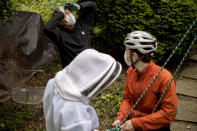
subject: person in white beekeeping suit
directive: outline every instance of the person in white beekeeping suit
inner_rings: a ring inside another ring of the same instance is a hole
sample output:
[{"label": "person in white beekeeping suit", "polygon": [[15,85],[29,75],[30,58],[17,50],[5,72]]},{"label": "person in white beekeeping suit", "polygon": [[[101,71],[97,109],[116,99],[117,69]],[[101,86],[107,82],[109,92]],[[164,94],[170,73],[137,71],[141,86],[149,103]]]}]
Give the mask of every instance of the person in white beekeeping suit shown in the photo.
[{"label": "person in white beekeeping suit", "polygon": [[43,101],[43,105],[44,115],[46,123],[46,130],[49,131],[93,131],[97,129],[99,125],[98,117],[94,108],[88,104],[92,98],[99,94],[105,89],[110,86],[113,81],[116,80],[121,72],[122,68],[121,64],[114,59],[114,58],[107,54],[101,53],[93,49],[86,49],[78,55],[76,57],[70,64],[56,74],[55,78],[49,80],[46,87],[44,94]]}]

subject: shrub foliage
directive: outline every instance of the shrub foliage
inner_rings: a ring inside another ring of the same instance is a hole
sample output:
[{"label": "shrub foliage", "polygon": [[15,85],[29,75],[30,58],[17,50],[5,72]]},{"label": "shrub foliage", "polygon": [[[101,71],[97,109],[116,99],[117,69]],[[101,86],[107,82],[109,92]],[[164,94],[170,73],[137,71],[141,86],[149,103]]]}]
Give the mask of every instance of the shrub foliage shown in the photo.
[{"label": "shrub foliage", "polygon": [[[92,0],[97,3],[98,7],[96,17],[94,23],[94,27],[92,36],[92,40],[96,48],[100,50],[111,54],[120,60],[123,59],[123,55],[124,49],[123,42],[125,37],[127,33],[137,30],[141,30],[149,32],[155,36],[158,40],[158,49],[154,58],[160,62],[166,61],[166,59],[178,43],[197,15],[197,4],[195,0],[189,0],[191,1],[183,0],[101,0]],[[195,32],[193,32],[181,48],[178,50],[177,55],[182,55],[186,49],[188,42],[192,40]],[[79,0],[79,2],[86,1],[84,0]]]},{"label": "shrub foliage", "polygon": [[0,22],[3,23],[4,23],[9,20],[9,17],[14,13],[13,9],[14,11],[13,7],[14,7],[12,0],[1,0],[0,3],[0,8],[1,6],[0,11]]},{"label": "shrub foliage", "polygon": [[[127,33],[137,30],[141,30],[149,32],[155,36],[158,40],[158,48],[155,55],[154,59],[160,62],[164,62],[169,55],[178,43],[197,15],[197,4],[196,0],[101,0],[91,0],[96,2],[98,6],[97,11],[96,17],[94,22],[92,30],[93,32],[91,36],[92,38],[92,42],[96,49],[110,54],[117,58],[119,61],[123,60],[123,55],[124,49],[123,42],[125,37]],[[64,0],[2,0],[0,3],[1,7],[0,12],[0,22],[4,22],[8,20],[11,15],[15,14],[15,10],[22,10],[36,12],[40,14],[45,22],[50,18],[54,8],[64,2],[67,2]],[[192,41],[194,34],[194,30],[187,39],[181,48],[177,51],[177,55],[182,56],[187,48],[188,44]],[[78,0],[78,2],[87,1],[85,0]],[[75,0],[66,0],[69,1],[77,1]]]},{"label": "shrub foliage", "polygon": [[17,12],[17,10],[22,11],[26,11],[35,12],[41,15],[44,21],[45,22],[50,19],[51,15],[55,8],[65,2],[73,1],[77,1],[75,0],[1,0],[0,3],[0,19],[0,23],[4,23],[11,20],[10,17],[11,16],[16,14]]}]

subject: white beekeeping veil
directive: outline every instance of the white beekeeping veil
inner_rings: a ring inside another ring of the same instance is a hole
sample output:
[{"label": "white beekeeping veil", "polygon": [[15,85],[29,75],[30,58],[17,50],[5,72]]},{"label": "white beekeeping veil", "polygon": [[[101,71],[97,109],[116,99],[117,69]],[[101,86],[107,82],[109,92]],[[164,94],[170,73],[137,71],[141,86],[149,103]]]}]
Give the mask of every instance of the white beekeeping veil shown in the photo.
[{"label": "white beekeeping veil", "polygon": [[116,61],[115,60],[114,58],[109,55],[102,53],[92,49],[86,49],[86,50],[82,52],[66,67],[55,76],[55,88],[58,93],[65,99],[73,101],[82,101],[88,103],[90,100],[92,98],[100,93],[106,88],[115,80],[116,80],[120,73],[121,73],[122,67],[120,63]]}]

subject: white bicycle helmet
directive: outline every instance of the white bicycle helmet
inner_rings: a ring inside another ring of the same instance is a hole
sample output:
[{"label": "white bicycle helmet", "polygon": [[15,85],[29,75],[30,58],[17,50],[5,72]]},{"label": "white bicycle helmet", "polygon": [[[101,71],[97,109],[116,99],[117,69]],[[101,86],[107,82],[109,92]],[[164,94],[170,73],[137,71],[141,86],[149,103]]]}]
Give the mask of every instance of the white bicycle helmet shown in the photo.
[{"label": "white bicycle helmet", "polygon": [[152,35],[146,32],[142,31],[136,31],[132,32],[128,34],[127,35],[124,42],[124,45],[130,49],[137,49],[140,53],[145,54],[143,55],[150,54],[152,56],[154,51],[156,50],[157,46],[156,38]]}]

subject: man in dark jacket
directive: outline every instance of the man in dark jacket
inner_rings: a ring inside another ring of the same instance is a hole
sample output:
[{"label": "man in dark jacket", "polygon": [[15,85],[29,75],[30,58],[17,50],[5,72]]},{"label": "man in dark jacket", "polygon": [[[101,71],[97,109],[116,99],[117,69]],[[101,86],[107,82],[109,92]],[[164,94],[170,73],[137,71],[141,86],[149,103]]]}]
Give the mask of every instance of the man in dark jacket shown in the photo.
[{"label": "man in dark jacket", "polygon": [[[58,7],[58,12],[54,14],[52,18],[48,21],[44,30],[44,32],[48,37],[48,38],[54,42],[58,49],[60,54],[62,66],[63,68],[69,64],[75,57],[78,54],[85,49],[89,48],[91,47],[90,34],[89,27],[93,19],[96,9],[97,6],[95,2],[87,1],[88,2],[84,2],[77,4],[78,3],[69,2],[65,3],[60,7]],[[79,17],[76,21],[75,18],[70,11],[78,11],[80,10],[80,15]],[[59,30],[56,28],[59,27]]]}]

